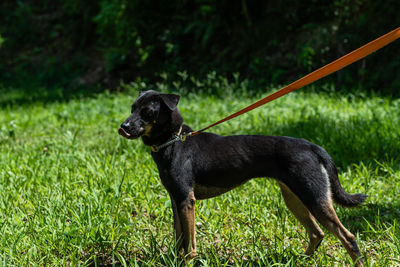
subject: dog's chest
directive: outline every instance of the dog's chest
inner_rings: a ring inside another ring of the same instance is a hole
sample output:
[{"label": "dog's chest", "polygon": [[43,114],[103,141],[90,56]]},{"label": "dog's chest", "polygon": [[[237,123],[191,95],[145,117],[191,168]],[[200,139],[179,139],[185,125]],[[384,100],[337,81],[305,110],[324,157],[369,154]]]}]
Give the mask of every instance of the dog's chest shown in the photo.
[{"label": "dog's chest", "polygon": [[195,185],[194,183],[193,189],[195,196],[196,199],[205,199],[214,197],[222,194],[233,189],[230,187],[223,187],[207,186],[196,183]]}]

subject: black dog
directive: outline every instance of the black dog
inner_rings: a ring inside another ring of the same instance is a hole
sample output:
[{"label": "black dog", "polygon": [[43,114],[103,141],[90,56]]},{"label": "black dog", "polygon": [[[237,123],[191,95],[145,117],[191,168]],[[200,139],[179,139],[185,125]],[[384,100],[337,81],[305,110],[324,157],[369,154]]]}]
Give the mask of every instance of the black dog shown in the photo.
[{"label": "black dog", "polygon": [[161,180],[170,195],[174,213],[174,226],[178,240],[182,240],[185,251],[190,258],[196,256],[195,221],[195,201],[216,196],[228,191],[255,177],[271,177],[278,181],[287,206],[306,229],[310,239],[306,254],[311,256],[325,235],[315,220],[338,237],[352,258],[359,266],[363,265],[355,238],[340,222],[333,207],[333,201],[347,207],[353,207],[363,202],[367,196],[362,194],[350,195],[344,191],[338,179],[337,171],[333,160],[324,149],[305,140],[287,137],[247,135],[233,136],[220,136],[210,133],[204,133],[181,140],[182,133],[188,133],[193,130],[184,124],[177,107],[180,96],[172,94],[164,94],[153,91],[140,92],[138,98],[132,106],[131,115],[122,124],[118,134],[130,139],[142,138],[144,144],[152,147],[152,156],[157,165]]}]

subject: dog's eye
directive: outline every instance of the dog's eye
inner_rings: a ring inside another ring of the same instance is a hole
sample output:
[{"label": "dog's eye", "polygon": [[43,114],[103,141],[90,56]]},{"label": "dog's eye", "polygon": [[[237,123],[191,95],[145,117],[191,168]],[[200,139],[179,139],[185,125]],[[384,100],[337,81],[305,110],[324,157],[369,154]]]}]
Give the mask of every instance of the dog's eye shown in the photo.
[{"label": "dog's eye", "polygon": [[144,120],[150,120],[152,117],[154,112],[152,111],[154,110],[148,109],[142,109],[140,113],[141,118]]}]

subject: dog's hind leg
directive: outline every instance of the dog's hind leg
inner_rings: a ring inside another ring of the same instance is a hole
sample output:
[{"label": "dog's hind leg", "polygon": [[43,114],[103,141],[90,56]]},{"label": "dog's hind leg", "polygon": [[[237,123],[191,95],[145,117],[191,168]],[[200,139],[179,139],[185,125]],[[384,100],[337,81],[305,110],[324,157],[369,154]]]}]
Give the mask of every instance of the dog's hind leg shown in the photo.
[{"label": "dog's hind leg", "polygon": [[354,235],[345,228],[340,221],[333,207],[331,199],[324,202],[326,203],[319,203],[319,205],[313,207],[313,214],[315,217],[322,225],[336,236],[337,236],[351,257],[354,262],[356,262],[356,266],[363,266],[363,262],[360,256],[360,252]]},{"label": "dog's hind leg", "polygon": [[285,203],[289,209],[305,228],[309,236],[310,241],[305,253],[307,255],[312,255],[322,240],[324,236],[323,232],[316,222],[314,218],[310,212],[307,208],[297,196],[283,183],[279,183],[281,190]]}]

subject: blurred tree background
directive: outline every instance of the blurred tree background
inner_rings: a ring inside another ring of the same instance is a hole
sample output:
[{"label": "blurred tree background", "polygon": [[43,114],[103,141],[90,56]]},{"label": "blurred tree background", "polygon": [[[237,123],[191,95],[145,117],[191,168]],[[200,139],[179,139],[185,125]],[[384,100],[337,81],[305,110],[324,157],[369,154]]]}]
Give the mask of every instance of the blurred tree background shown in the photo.
[{"label": "blurred tree background", "polygon": [[[286,84],[307,73],[400,26],[400,0],[377,1],[373,0],[313,0],[295,1],[291,0],[271,1],[221,0],[217,1],[201,0],[173,0],[169,1],[141,0],[1,0],[0,5],[0,81],[4,84],[31,85],[72,87],[99,84],[104,88],[116,88],[120,83],[140,79],[155,83],[161,77],[172,80],[181,70],[201,78],[212,71],[231,77],[235,73],[261,84]],[[400,47],[398,41],[388,47],[329,78],[341,88],[363,88],[389,94],[397,95],[400,87]]]}]

